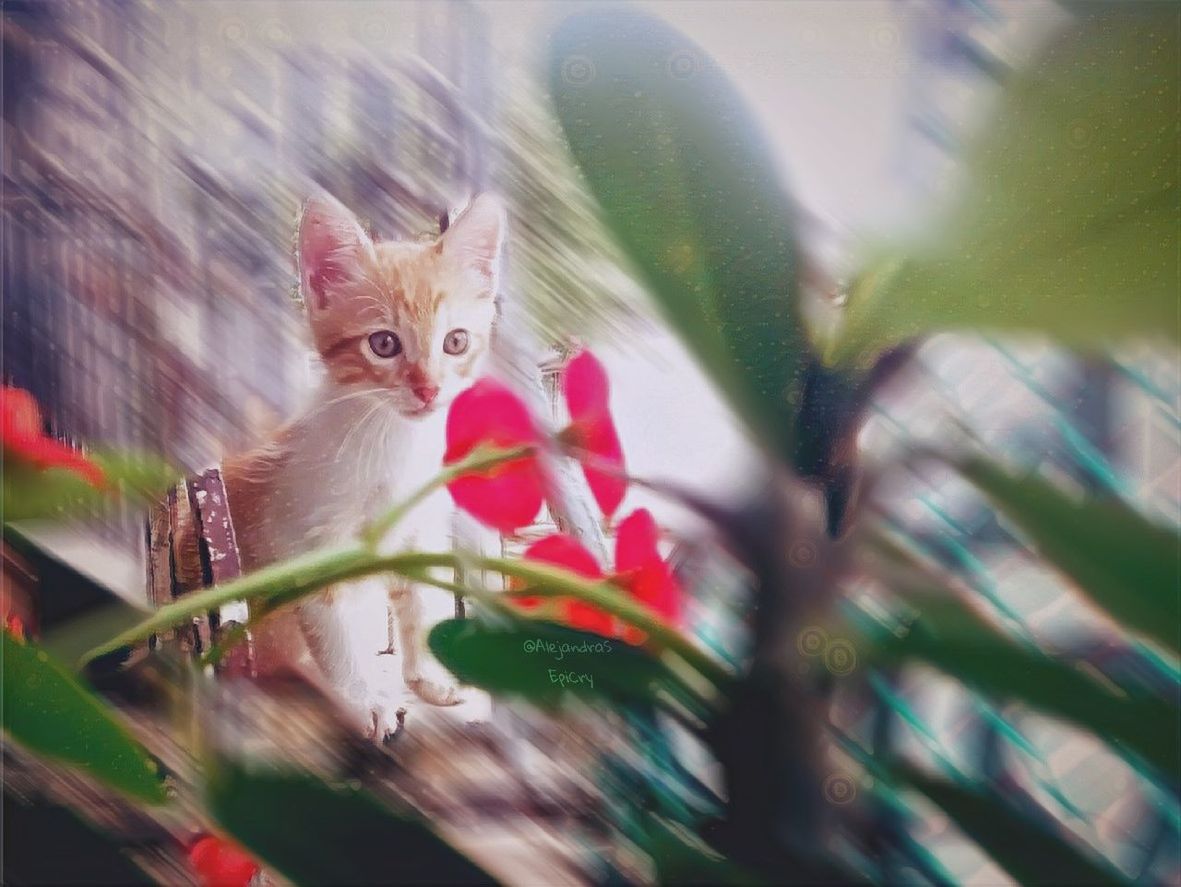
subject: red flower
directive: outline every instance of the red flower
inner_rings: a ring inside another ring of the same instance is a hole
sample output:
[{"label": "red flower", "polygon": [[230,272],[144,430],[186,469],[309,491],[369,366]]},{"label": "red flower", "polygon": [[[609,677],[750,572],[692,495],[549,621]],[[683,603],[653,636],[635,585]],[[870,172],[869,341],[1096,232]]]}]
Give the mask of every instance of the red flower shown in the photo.
[{"label": "red flower", "polygon": [[[586,350],[569,362],[561,382],[572,421],[560,437],[576,448],[575,457],[580,459],[589,486],[603,514],[610,519],[625,495],[627,482],[622,475],[624,463],[620,442],[608,408],[608,383],[601,364]],[[445,464],[454,464],[482,445],[503,448],[542,444],[543,436],[524,402],[503,384],[486,377],[458,396],[451,406],[447,418]],[[484,471],[471,472],[447,485],[456,503],[484,523],[508,534],[533,522],[544,500],[544,476],[537,454],[529,454]]]},{"label": "red flower", "polygon": [[236,845],[224,839],[211,835],[207,835],[198,839],[189,849],[188,856],[202,887],[245,887],[260,869],[258,863]]},{"label": "red flower", "polygon": [[[658,548],[659,533],[654,519],[648,509],[637,509],[620,523],[617,529],[615,555],[616,581],[628,590],[635,599],[671,625],[680,622],[683,592],[670,567],[661,557]],[[625,638],[638,643],[643,640],[643,634],[631,628]]]},{"label": "red flower", "polygon": [[[561,567],[583,578],[595,580],[602,579],[603,574],[593,554],[578,541],[569,535],[557,533],[548,536],[530,545],[523,554],[524,559],[555,566]],[[610,615],[582,601],[570,600],[563,603],[563,617],[571,627],[602,634],[612,634],[615,622]],[[540,603],[539,598],[517,598],[518,605],[530,609]]]},{"label": "red flower", "polygon": [[[615,557],[615,582],[630,593],[633,598],[669,624],[680,622],[682,591],[668,564],[661,558],[658,548],[658,530],[652,515],[645,509],[638,509],[621,522],[617,531]],[[544,537],[524,551],[524,559],[561,567],[586,579],[602,579],[603,574],[593,555],[574,537],[559,533]],[[564,603],[564,620],[572,627],[605,635],[615,635],[615,621],[612,616],[582,601],[571,600]],[[637,643],[644,641],[644,633],[630,627],[622,634],[625,640]],[[527,608],[538,606],[539,597],[517,598],[518,605]]]},{"label": "red flower", "polygon": [[101,468],[67,445],[43,434],[41,414],[35,399],[25,390],[5,386],[0,389],[0,436],[5,456],[15,462],[26,464],[38,470],[59,468],[75,472],[95,487],[101,487],[106,482]]},{"label": "red flower", "polygon": [[[525,404],[510,390],[495,380],[484,378],[459,395],[451,405],[447,419],[445,464],[451,464],[465,458],[481,445],[505,448],[541,443],[542,438]],[[540,467],[535,456],[527,455],[482,472],[469,473],[447,484],[455,503],[484,523],[505,534],[532,523],[544,501],[544,485]]]},{"label": "red flower", "polygon": [[610,518],[618,508],[626,492],[627,482],[623,475],[624,459],[620,442],[609,408],[609,385],[603,365],[588,351],[583,350],[570,361],[563,374],[562,385],[572,424],[565,434],[578,447],[594,457],[594,463],[583,462],[583,470],[591,491],[604,515]]},{"label": "red flower", "polygon": [[4,630],[14,639],[23,643],[26,639],[27,635],[23,619],[16,612],[11,612],[6,618],[4,622]]}]

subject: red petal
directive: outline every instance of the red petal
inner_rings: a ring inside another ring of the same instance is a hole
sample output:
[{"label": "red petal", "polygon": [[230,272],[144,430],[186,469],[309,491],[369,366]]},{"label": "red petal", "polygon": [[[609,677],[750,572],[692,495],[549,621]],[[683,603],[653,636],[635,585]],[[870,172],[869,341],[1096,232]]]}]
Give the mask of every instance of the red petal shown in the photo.
[{"label": "red petal", "polygon": [[[561,533],[548,536],[531,545],[524,553],[525,559],[562,567],[579,576],[589,579],[601,579],[603,574],[593,554],[575,538]],[[606,635],[612,634],[614,627],[614,617],[580,600],[568,600],[564,606],[564,614],[567,624],[574,628]]]},{"label": "red petal", "polygon": [[566,534],[556,533],[548,536],[530,545],[524,552],[524,559],[564,568],[581,577],[591,579],[602,579],[602,571],[594,555],[576,539]]},{"label": "red petal", "polygon": [[570,360],[565,369],[562,380],[564,394],[571,419],[577,422],[609,412],[609,384],[605,370],[602,365],[592,353],[584,350]]},{"label": "red petal", "polygon": [[[467,456],[480,445],[507,447],[540,443],[541,436],[524,402],[509,389],[495,380],[484,378],[459,395],[451,405],[447,418],[445,463],[451,464]],[[483,472],[468,474],[448,484],[448,488],[457,504],[484,523],[504,533],[512,532],[534,521],[544,499],[544,485],[536,457],[526,456]]]},{"label": "red petal", "polygon": [[0,405],[3,448],[8,456],[39,469],[60,468],[78,473],[89,483],[96,487],[104,485],[105,479],[101,468],[71,447],[43,434],[41,426],[41,414],[34,398],[26,391],[5,386],[0,391],[3,396]]},{"label": "red petal", "polygon": [[578,446],[596,458],[583,461],[583,470],[595,499],[604,515],[610,517],[618,508],[626,492],[627,480],[622,476],[625,464],[621,445],[609,409],[609,384],[603,365],[588,351],[582,351],[569,362],[562,377],[563,390]]},{"label": "red petal", "polygon": [[584,461],[582,467],[589,487],[602,513],[609,519],[618,508],[626,494],[627,480],[622,474],[625,468],[622,450],[614,425],[609,416],[605,415],[596,421],[589,422],[579,427],[582,446],[595,457],[595,462]]},{"label": "red petal", "polygon": [[572,600],[566,603],[565,612],[566,621],[570,627],[607,636],[613,636],[615,629],[615,620],[610,614],[600,610],[582,601]]},{"label": "red petal", "polygon": [[203,887],[245,887],[259,870],[258,864],[245,852],[230,842],[215,836],[209,835],[198,840],[189,850],[189,859],[198,875],[198,879]]},{"label": "red petal", "polygon": [[26,640],[26,632],[23,620],[19,615],[14,612],[5,617],[4,630],[17,640],[22,642]]},{"label": "red petal", "polygon": [[637,509],[619,524],[616,535],[615,568],[621,583],[634,598],[665,620],[674,624],[679,621],[683,593],[671,569],[660,555],[658,547],[659,533],[655,520],[647,509]]},{"label": "red petal", "polygon": [[660,559],[658,547],[659,531],[653,516],[647,508],[641,508],[634,511],[620,522],[616,530],[615,551],[615,568],[617,572],[623,573],[638,569]]},{"label": "red petal", "polygon": [[13,438],[33,438],[40,437],[42,433],[40,412],[37,403],[30,393],[22,389],[5,386],[0,389],[0,414],[2,414],[2,434],[5,445]]}]

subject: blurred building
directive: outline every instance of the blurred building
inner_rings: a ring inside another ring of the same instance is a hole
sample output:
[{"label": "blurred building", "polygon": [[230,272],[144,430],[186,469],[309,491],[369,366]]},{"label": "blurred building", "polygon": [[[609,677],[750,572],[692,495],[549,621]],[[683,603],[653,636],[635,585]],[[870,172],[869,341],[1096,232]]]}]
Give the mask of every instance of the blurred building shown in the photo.
[{"label": "blurred building", "polygon": [[[5,125],[3,224],[4,378],[35,393],[57,432],[97,445],[160,452],[188,470],[216,460],[224,450],[240,447],[292,410],[307,375],[307,354],[300,348],[291,247],[298,204],[316,185],[329,189],[385,236],[429,231],[442,209],[487,177],[480,116],[493,112],[480,14],[466,3],[401,8],[399,28],[411,26],[430,67],[358,41],[347,57],[293,41],[278,4],[254,4],[250,23],[198,4],[121,0],[9,4],[4,7]],[[138,535],[138,519],[132,516],[103,532],[130,547]]]}]

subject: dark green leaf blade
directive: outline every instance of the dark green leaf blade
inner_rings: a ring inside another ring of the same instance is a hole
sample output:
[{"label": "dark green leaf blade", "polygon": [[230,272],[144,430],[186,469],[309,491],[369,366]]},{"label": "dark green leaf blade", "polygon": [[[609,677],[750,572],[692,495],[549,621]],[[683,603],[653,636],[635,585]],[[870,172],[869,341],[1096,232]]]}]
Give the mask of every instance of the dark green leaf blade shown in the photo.
[{"label": "dark green leaf blade", "polygon": [[1017,881],[1022,884],[1124,884],[1128,881],[1093,854],[1080,849],[1000,797],[930,776],[910,767],[891,768],[890,774],[894,782],[912,787],[926,796],[949,816],[961,830]]},{"label": "dark green leaf blade", "polygon": [[34,644],[17,642],[6,632],[0,632],[0,649],[2,653],[3,727],[10,736],[35,753],[71,764],[120,791],[150,803],[163,803],[166,799],[166,794],[156,763],[143,746],[136,742],[105,703],[78,683],[63,666]]},{"label": "dark green leaf blade", "polygon": [[945,330],[975,329],[1042,333],[1072,346],[1094,349],[1128,336],[1181,338],[1181,318],[1178,313],[1179,269],[1178,103],[1181,56],[1177,7],[1172,3],[1084,3],[1085,15],[1045,47],[1033,65],[1015,74],[1002,93],[997,111],[967,156],[968,193],[926,242],[889,248],[872,261],[851,291],[843,327],[828,350],[829,360],[867,364],[878,351],[912,337]]},{"label": "dark green leaf blade", "polygon": [[742,99],[712,59],[677,31],[647,16],[618,9],[573,17],[558,30],[550,46],[549,79],[556,110],[571,149],[616,236],[645,277],[662,310],[751,429],[780,454],[789,453],[805,346],[798,319],[796,247],[793,238],[793,208],[776,175],[772,156]]},{"label": "dark green leaf blade", "polygon": [[210,811],[229,835],[294,883],[306,885],[368,884],[493,883],[494,879],[438,836],[424,822],[398,815],[361,790],[332,787],[311,775],[294,771],[248,770],[239,763],[222,759],[213,762],[206,792]]},{"label": "dark green leaf blade", "polygon": [[932,591],[906,598],[920,612],[917,619],[903,635],[883,631],[873,642],[874,656],[892,661],[911,660],[926,662],[987,696],[1026,704],[1043,713],[1066,720],[1093,732],[1098,737],[1140,756],[1175,780],[1181,773],[1181,728],[1175,708],[1166,700],[1148,694],[1126,695],[1089,673],[1028,647],[1020,647],[995,630],[947,592]]},{"label": "dark green leaf blade", "polygon": [[657,868],[658,882],[663,885],[680,884],[706,884],[753,885],[770,883],[765,879],[730,860],[681,825],[660,816],[649,814],[644,817],[643,827],[647,838],[646,850],[651,856]]},{"label": "dark green leaf blade", "polygon": [[1081,592],[1127,628],[1157,640],[1176,652],[1181,650],[1181,532],[1156,525],[1118,499],[1073,500],[1048,482],[1034,477],[1019,478],[980,458],[962,461],[959,469],[1025,534],[1041,556],[1074,581]]},{"label": "dark green leaf blade", "polygon": [[491,625],[475,620],[444,620],[433,628],[428,639],[432,653],[461,681],[495,694],[520,697],[544,709],[557,709],[572,697],[588,700],[605,699],[658,704],[661,691],[672,694],[688,705],[699,704],[664,664],[637,648],[619,641],[539,620],[515,620],[511,623]]},{"label": "dark green leaf blade", "polygon": [[37,800],[21,801],[5,790],[3,796],[3,855],[2,876],[5,884],[117,884],[129,887],[156,883],[134,862],[112,838],[96,829],[66,807]]}]

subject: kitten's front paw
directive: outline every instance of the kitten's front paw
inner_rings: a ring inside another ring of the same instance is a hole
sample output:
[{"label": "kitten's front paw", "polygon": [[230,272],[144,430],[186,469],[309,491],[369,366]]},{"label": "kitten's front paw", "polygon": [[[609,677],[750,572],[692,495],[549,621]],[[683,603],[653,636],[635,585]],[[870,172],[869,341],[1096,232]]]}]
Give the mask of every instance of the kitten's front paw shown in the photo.
[{"label": "kitten's front paw", "polygon": [[421,677],[406,679],[406,685],[421,699],[429,704],[437,706],[453,706],[463,701],[456,686],[443,684]]},{"label": "kitten's front paw", "polygon": [[383,701],[370,707],[364,732],[366,738],[380,745],[396,733],[402,727],[406,711],[403,707],[392,710],[392,706]]},{"label": "kitten's front paw", "polygon": [[401,727],[405,714],[405,709],[399,707],[387,694],[371,693],[364,693],[351,697],[349,706],[357,729],[362,735],[376,743],[381,744]]}]

